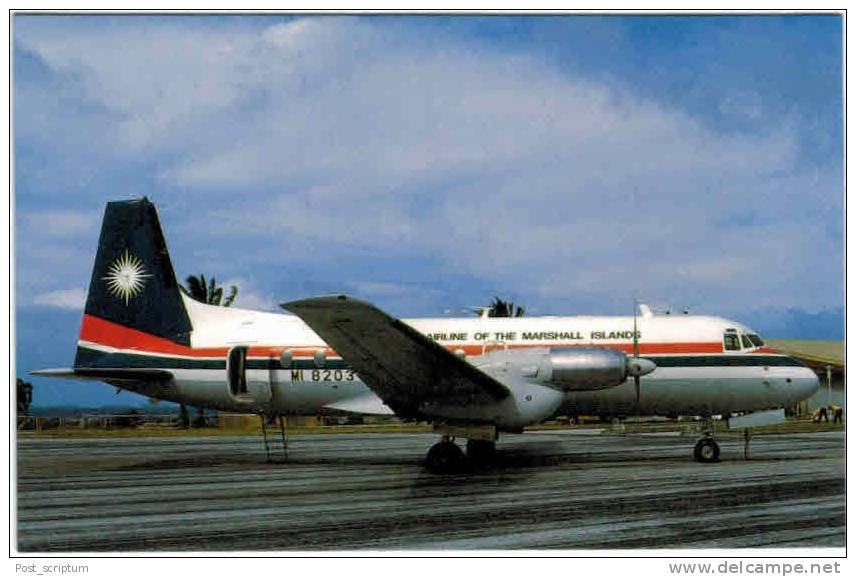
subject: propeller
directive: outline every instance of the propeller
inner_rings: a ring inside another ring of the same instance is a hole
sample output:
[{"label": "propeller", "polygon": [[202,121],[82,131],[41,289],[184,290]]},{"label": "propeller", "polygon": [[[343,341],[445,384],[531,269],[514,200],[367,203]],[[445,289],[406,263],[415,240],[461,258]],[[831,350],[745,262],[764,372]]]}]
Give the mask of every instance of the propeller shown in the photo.
[{"label": "propeller", "polygon": [[633,332],[633,357],[627,361],[628,373],[633,376],[635,388],[635,405],[637,420],[637,424],[641,421],[640,408],[641,390],[640,377],[651,372],[656,368],[656,364],[647,359],[640,359],[639,354],[638,324],[637,315],[639,307],[638,301],[634,301]]},{"label": "propeller", "polygon": [[[634,304],[633,329],[633,354],[634,362],[638,368],[639,356],[639,349],[637,323],[638,309],[638,300]],[[637,424],[638,425],[641,419],[640,410],[640,400],[641,394],[640,375],[637,369],[634,373],[635,392]]]}]

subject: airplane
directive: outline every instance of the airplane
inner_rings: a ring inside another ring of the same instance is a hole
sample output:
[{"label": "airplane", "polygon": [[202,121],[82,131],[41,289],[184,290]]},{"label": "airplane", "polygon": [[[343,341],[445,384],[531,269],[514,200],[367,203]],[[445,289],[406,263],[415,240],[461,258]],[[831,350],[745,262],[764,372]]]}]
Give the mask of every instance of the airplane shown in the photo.
[{"label": "airplane", "polygon": [[[429,422],[442,438],[427,452],[426,467],[435,472],[459,470],[466,461],[481,462],[491,459],[500,433],[517,433],[557,415],[594,415],[623,418],[634,415],[701,415],[705,430],[692,451],[697,462],[717,462],[721,451],[713,433],[713,416],[747,413],[735,418],[760,425],[785,419],[782,408],[810,397],[819,387],[817,375],[803,364],[766,346],[755,330],[720,317],[688,315],[654,315],[644,306],[642,316],[492,317],[397,319],[367,302],[343,294],[292,301],[280,305],[292,315],[202,304],[180,291],[154,203],[144,199],[107,202],[79,337],[73,368],[36,370],[33,375],[101,381],[152,398],[225,411],[257,414],[265,418],[335,411],[368,415],[394,415],[405,421]],[[453,440],[467,438],[466,455]]]}]

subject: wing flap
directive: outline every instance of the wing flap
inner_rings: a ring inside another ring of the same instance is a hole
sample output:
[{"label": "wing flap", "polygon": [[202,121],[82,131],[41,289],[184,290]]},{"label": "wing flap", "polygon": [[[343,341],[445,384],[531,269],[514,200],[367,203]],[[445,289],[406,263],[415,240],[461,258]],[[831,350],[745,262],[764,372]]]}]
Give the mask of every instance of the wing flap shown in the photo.
[{"label": "wing flap", "polygon": [[361,414],[376,415],[392,415],[396,414],[375,395],[370,393],[365,394],[354,398],[351,398],[325,405],[324,407],[330,409]]},{"label": "wing flap", "polygon": [[488,402],[505,398],[510,394],[507,387],[401,321],[387,314],[369,303],[343,295],[310,298],[281,304],[283,308],[297,315],[354,368],[364,382],[391,408],[400,416],[419,416],[421,408],[426,404],[439,403],[465,405]]}]

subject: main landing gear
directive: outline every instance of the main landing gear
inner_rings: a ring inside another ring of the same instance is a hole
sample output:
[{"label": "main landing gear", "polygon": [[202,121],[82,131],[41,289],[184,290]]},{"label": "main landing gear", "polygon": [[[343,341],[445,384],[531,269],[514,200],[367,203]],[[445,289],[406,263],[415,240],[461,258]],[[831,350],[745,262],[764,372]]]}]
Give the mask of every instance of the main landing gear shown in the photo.
[{"label": "main landing gear", "polygon": [[428,470],[433,473],[447,473],[456,472],[462,469],[465,459],[464,453],[454,441],[452,437],[443,436],[440,442],[431,447],[427,455],[425,465]]},{"label": "main landing gear", "polygon": [[454,441],[454,437],[444,435],[440,442],[431,447],[426,457],[425,466],[431,473],[453,473],[462,471],[467,464],[476,465],[483,465],[491,462],[495,454],[495,441],[468,439],[466,447],[466,455]]},{"label": "main landing gear", "polygon": [[714,437],[714,421],[710,418],[705,418],[703,426],[704,430],[703,437],[696,443],[693,454],[695,460],[702,463],[711,463],[719,461],[720,453],[720,448]]},{"label": "main landing gear", "polygon": [[470,461],[475,464],[486,464],[491,462],[495,456],[496,450],[496,445],[494,441],[487,441],[483,440],[469,439],[466,446],[466,454]]}]

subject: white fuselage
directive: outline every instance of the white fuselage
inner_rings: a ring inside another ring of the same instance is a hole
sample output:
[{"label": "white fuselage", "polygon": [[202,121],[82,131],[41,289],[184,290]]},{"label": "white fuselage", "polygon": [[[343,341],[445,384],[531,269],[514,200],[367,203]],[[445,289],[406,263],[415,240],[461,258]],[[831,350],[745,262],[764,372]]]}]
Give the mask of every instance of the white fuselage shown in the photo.
[{"label": "white fuselage", "polygon": [[[81,335],[80,347],[96,351],[119,353],[135,362],[144,357],[147,365],[168,368],[175,376],[174,382],[156,389],[142,385],[131,388],[149,396],[227,411],[260,413],[313,414],[331,409],[371,414],[393,414],[360,379],[308,326],[295,316],[210,306],[183,297],[194,328],[190,347],[171,346],[160,348],[155,338],[139,343],[132,333],[122,336],[120,327],[107,339],[104,330],[92,328]],[[640,413],[648,415],[675,415],[720,414],[783,407],[808,397],[818,386],[813,371],[768,348],[743,341],[738,350],[724,350],[725,332],[736,334],[737,341],[753,332],[743,326],[723,318],[679,315],[638,317],[640,355],[657,363],[656,370],[641,378]],[[632,354],[634,317],[568,317],[490,318],[430,318],[402,320],[426,336],[474,361],[488,352],[531,348],[610,347]],[[556,413],[574,415],[628,415],[637,410],[633,380],[607,389],[565,392]],[[228,354],[235,347],[246,347],[245,375],[246,391],[238,395],[229,387]]]}]

